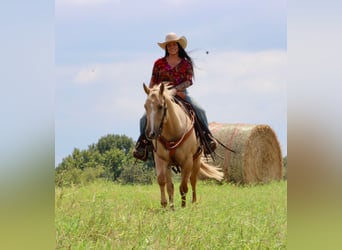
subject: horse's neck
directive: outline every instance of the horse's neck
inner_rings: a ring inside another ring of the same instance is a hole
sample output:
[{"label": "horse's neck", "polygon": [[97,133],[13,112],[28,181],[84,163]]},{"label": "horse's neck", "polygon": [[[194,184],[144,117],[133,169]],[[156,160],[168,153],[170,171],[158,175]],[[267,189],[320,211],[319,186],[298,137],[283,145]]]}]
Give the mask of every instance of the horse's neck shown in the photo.
[{"label": "horse's neck", "polygon": [[166,100],[167,105],[168,109],[167,111],[168,113],[168,117],[166,123],[163,125],[165,126],[163,132],[166,132],[165,133],[164,137],[169,138],[176,138],[180,136],[185,133],[186,130],[188,125],[188,119],[186,115],[182,109],[175,103],[170,100]]}]

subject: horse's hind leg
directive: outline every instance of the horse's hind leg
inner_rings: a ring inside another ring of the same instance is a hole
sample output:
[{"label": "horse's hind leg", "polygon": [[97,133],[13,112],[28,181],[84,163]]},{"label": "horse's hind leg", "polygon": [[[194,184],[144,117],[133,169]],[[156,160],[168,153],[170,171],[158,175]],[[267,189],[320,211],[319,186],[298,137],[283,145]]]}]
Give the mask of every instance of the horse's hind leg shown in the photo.
[{"label": "horse's hind leg", "polygon": [[184,165],[184,167],[182,169],[182,177],[180,186],[181,202],[181,206],[184,207],[186,206],[186,195],[188,191],[188,184],[187,184],[189,177],[190,172],[189,169],[188,165]]},{"label": "horse's hind leg", "polygon": [[186,195],[188,191],[187,180],[183,181],[183,179],[180,185],[181,202],[181,206],[184,207],[186,206]]},{"label": "horse's hind leg", "polygon": [[172,175],[171,170],[169,167],[166,172],[167,186],[167,190],[169,197],[169,201],[170,207],[173,211],[174,207],[174,185],[172,181]]},{"label": "horse's hind leg", "polygon": [[196,190],[197,178],[200,166],[200,162],[197,160],[194,161],[193,170],[190,177],[190,181],[192,188],[192,203],[195,203],[197,200],[196,194]]},{"label": "horse's hind leg", "polygon": [[197,199],[196,198],[196,189],[197,177],[197,173],[195,174],[196,173],[192,173],[192,175],[190,177],[190,181],[192,188],[192,203],[195,203]]},{"label": "horse's hind leg", "polygon": [[167,191],[169,196],[169,200],[170,208],[173,209],[174,209],[174,185],[171,181],[170,183],[167,183]]}]

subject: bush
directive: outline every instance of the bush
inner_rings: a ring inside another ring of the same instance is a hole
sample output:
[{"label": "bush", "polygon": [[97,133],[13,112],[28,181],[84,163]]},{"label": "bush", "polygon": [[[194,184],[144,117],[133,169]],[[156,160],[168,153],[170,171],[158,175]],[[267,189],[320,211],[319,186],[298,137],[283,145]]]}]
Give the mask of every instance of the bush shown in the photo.
[{"label": "bush", "polygon": [[155,179],[155,173],[154,169],[149,168],[146,166],[140,163],[141,164],[130,165],[124,168],[121,174],[119,179],[122,184],[141,184],[150,185],[152,184],[154,179]]},{"label": "bush", "polygon": [[99,167],[91,168],[89,167],[82,170],[77,168],[74,168],[66,170],[59,171],[55,173],[55,184],[60,187],[65,186],[69,186],[83,184],[89,183],[94,181],[102,176],[104,172],[104,168],[101,166],[97,166]]}]

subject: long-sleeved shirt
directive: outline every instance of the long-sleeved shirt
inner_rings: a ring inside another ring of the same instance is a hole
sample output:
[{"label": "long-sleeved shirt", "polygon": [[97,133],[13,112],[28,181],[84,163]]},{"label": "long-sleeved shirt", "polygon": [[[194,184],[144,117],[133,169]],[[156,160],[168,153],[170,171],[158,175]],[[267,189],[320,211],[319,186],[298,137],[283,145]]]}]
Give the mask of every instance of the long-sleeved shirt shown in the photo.
[{"label": "long-sleeved shirt", "polygon": [[173,86],[176,86],[184,82],[188,81],[190,86],[191,84],[192,86],[193,71],[191,63],[186,59],[184,58],[181,59],[181,62],[174,67],[171,67],[168,63],[165,56],[156,60],[153,67],[151,80],[150,83],[150,87],[152,87],[156,84],[158,84],[164,81],[170,82]]}]

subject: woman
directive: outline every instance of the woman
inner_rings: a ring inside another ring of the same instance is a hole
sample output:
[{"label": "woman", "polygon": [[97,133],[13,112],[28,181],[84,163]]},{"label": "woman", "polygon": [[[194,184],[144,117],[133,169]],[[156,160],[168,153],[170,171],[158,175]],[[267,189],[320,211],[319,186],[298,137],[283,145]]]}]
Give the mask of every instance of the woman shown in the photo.
[{"label": "woman", "polygon": [[[193,84],[192,80],[194,76],[193,66],[193,62],[191,58],[185,50],[188,42],[184,36],[179,37],[174,33],[170,33],[165,36],[165,41],[157,44],[165,51],[165,56],[156,60],[153,67],[151,80],[149,86],[150,88],[165,81],[168,82],[175,87],[177,91],[177,95],[184,99],[192,105],[204,131],[204,135],[207,142],[209,142],[210,148],[205,147],[205,153],[208,154],[213,152],[216,148],[216,142],[212,137],[208,127],[208,123],[205,111],[187,94],[187,88]],[[145,136],[146,114],[140,119],[140,136],[135,147],[133,154],[134,157],[141,160],[146,160],[148,156],[147,147],[149,143]]]}]

